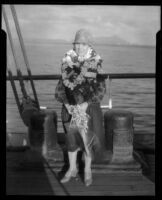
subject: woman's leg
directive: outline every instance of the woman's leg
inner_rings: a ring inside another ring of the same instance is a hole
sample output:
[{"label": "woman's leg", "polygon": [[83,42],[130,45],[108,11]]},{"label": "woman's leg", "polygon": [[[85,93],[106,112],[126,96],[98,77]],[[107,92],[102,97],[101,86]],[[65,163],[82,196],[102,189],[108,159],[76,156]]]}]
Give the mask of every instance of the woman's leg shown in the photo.
[{"label": "woman's leg", "polygon": [[86,186],[88,186],[92,184],[92,176],[91,165],[92,159],[90,155],[88,155],[85,151],[84,156],[85,163],[84,174],[84,181]]},{"label": "woman's leg", "polygon": [[63,183],[68,182],[72,177],[76,177],[77,176],[77,172],[78,172],[76,164],[77,158],[77,153],[79,149],[78,149],[73,152],[68,151],[69,165],[70,165],[68,170],[65,175],[61,181]]},{"label": "woman's leg", "polygon": [[80,136],[78,132],[77,133],[77,129],[68,129],[68,128],[67,126],[66,143],[68,154],[69,164],[69,168],[64,177],[61,181],[63,183],[68,182],[72,177],[76,177],[77,173],[78,173],[77,164],[77,153],[80,149],[78,143],[80,143]]}]

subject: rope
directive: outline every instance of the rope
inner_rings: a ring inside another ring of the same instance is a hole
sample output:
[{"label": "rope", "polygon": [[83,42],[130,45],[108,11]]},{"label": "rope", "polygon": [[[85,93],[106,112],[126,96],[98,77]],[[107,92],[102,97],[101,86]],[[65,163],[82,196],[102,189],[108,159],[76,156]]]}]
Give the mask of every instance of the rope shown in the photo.
[{"label": "rope", "polygon": [[28,96],[26,91],[25,88],[23,80],[22,74],[19,67],[18,62],[16,58],[16,56],[15,52],[16,52],[14,48],[13,42],[10,30],[7,17],[5,10],[4,6],[3,8],[2,6],[2,11],[4,19],[6,26],[7,32],[8,34],[11,47],[11,48],[13,55],[15,63],[15,68],[16,66],[17,73],[19,80],[22,93],[25,98],[27,98],[27,96]]},{"label": "rope", "polygon": [[27,69],[27,70],[30,80],[32,88],[36,103],[37,103],[38,107],[39,110],[40,108],[39,103],[36,92],[34,84],[32,77],[31,71],[29,66],[29,62],[28,61],[26,52],[24,43],[20,29],[17,16],[16,11],[14,7],[14,5],[10,5],[11,10],[15,24],[15,25],[17,32],[19,38],[20,44],[22,51],[24,59]]},{"label": "rope", "polygon": [[20,103],[18,95],[14,81],[11,70],[7,68],[8,73],[10,80],[14,95],[15,95],[15,99],[17,104],[20,115],[21,117],[21,112]]}]

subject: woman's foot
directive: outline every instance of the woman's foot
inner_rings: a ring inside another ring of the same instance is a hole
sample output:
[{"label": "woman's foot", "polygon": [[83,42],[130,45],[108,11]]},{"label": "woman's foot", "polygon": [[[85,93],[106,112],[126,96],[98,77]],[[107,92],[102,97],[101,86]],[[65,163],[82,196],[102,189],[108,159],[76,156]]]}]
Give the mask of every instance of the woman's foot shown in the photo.
[{"label": "woman's foot", "polygon": [[78,170],[77,169],[75,170],[68,170],[64,177],[62,178],[60,182],[62,183],[66,183],[66,182],[70,181],[71,178],[76,178],[77,176]]},{"label": "woman's foot", "polygon": [[88,186],[92,184],[92,175],[91,171],[87,171],[89,172],[85,172],[84,177],[84,181],[86,186]]}]

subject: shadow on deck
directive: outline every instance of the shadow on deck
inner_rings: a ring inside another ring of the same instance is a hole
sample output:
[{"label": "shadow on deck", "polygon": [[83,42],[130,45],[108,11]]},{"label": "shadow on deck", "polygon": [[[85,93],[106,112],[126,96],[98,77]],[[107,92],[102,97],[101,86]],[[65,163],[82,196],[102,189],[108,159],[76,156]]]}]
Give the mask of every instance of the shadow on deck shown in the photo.
[{"label": "shadow on deck", "polygon": [[7,152],[6,157],[7,161],[6,182],[6,194],[9,195],[77,195],[84,196],[82,195],[115,196],[125,196],[144,195],[155,196],[155,188],[154,183],[141,174],[115,173],[109,173],[105,174],[99,173],[93,173],[93,182],[91,186],[85,187],[81,173],[77,180],[74,179],[69,182],[65,184],[61,184],[58,177],[58,173],[51,167],[48,164],[40,154],[35,152],[31,154],[27,149],[26,151]]}]

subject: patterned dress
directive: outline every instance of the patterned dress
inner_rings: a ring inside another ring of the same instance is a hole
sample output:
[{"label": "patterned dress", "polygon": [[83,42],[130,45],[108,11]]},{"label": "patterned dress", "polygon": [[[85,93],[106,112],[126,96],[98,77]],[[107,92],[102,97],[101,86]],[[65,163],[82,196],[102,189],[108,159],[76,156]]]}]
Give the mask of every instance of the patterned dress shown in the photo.
[{"label": "patterned dress", "polygon": [[[57,101],[63,103],[61,116],[63,124],[67,139],[66,139],[69,152],[70,151],[75,151],[78,147],[78,146],[85,150],[88,153],[91,148],[92,151],[92,147],[96,146],[94,149],[100,148],[103,144],[104,140],[104,133],[102,117],[102,112],[100,108],[100,103],[106,91],[105,79],[99,74],[103,74],[102,65],[102,59],[95,51],[92,47],[89,47],[87,54],[82,57],[77,55],[73,49],[68,51],[65,55],[62,60],[62,64],[61,69],[62,77],[59,81],[56,87],[55,93],[55,97]],[[82,101],[79,105],[76,96],[80,95],[82,97]]]}]

